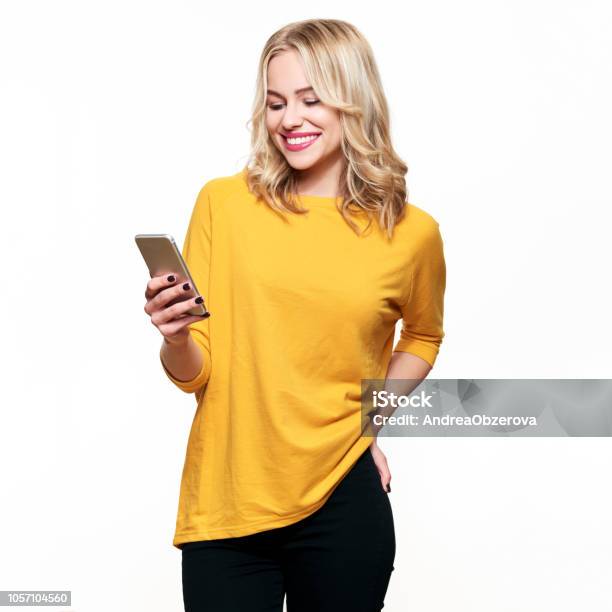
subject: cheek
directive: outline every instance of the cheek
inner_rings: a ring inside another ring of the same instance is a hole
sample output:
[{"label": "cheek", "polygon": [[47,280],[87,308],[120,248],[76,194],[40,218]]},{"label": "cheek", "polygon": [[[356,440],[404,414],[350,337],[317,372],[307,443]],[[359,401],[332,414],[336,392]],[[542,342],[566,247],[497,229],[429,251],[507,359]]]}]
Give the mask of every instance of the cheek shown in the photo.
[{"label": "cheek", "polygon": [[265,123],[268,129],[272,131],[276,129],[278,125],[280,118],[280,113],[271,111],[268,109],[265,113]]},{"label": "cheek", "polygon": [[320,112],[312,116],[312,121],[317,125],[324,130],[331,140],[339,140],[340,136],[340,125],[337,117],[332,113],[327,110],[322,109]]},{"label": "cheek", "polygon": [[268,135],[269,139],[273,142],[271,143],[277,144],[276,139],[276,126],[267,119],[266,120],[265,125]]},{"label": "cheek", "polygon": [[340,146],[341,142],[341,134],[339,126],[333,124],[325,127],[325,145],[326,149],[330,150],[335,149]]}]

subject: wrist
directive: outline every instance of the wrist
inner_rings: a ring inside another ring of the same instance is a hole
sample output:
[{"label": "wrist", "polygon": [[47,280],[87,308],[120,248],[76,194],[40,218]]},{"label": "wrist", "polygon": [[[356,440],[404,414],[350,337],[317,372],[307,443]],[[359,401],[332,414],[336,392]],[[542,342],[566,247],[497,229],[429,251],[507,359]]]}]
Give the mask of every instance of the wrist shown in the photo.
[{"label": "wrist", "polygon": [[172,337],[168,337],[164,336],[163,339],[163,343],[168,346],[175,347],[183,347],[187,345],[190,335],[188,330],[187,333],[176,334]]}]

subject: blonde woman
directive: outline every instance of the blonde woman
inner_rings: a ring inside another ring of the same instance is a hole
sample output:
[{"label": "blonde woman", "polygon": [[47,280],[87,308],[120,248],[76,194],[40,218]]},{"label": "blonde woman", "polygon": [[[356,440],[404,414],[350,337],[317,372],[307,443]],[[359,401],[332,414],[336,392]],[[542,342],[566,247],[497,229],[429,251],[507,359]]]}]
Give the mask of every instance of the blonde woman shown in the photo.
[{"label": "blonde woman", "polygon": [[[269,38],[261,55],[252,123],[252,150],[248,164],[238,173],[207,180],[197,197],[182,250],[201,296],[172,276],[150,279],[145,309],[163,336],[160,357],[165,373],[178,388],[195,395],[197,403],[183,471],[174,543],[182,552],[183,595],[186,612],[282,612],[285,595],[288,612],[374,612],[382,609],[395,558],[395,531],[389,496],[391,474],[374,436],[363,436],[360,405],[361,379],[424,378],[433,366],[442,340],[445,265],[439,225],[426,211],[406,201],[405,166],[391,147],[388,109],[371,48],[356,27],[341,20],[313,19],[287,25]],[[184,313],[203,298],[212,315],[202,319]],[[402,318],[401,338],[393,345],[395,324]]]}]

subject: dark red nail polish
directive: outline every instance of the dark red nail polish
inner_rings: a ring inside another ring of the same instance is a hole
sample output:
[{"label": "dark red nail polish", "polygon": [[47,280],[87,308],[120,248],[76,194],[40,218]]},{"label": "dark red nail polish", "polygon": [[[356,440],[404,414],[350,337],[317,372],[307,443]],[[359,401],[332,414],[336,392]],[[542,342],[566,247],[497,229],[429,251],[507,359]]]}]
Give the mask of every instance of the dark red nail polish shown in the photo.
[{"label": "dark red nail polish", "polygon": [[183,289],[186,291],[190,289],[190,287],[189,283],[186,283],[183,285]]},{"label": "dark red nail polish", "polygon": [[197,304],[201,304],[204,301],[202,297],[200,296],[198,296],[195,300],[195,301]]},{"label": "dark red nail polish", "polygon": [[174,275],[169,275],[167,278],[168,282],[174,282],[176,280]]}]

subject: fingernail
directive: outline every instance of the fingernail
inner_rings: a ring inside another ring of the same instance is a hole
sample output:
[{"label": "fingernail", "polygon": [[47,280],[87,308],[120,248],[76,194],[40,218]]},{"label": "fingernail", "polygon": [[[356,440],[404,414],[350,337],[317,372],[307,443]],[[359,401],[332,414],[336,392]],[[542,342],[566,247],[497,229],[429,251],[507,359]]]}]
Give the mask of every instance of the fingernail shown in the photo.
[{"label": "fingernail", "polygon": [[391,488],[389,483],[387,486],[387,492],[391,492]]},{"label": "fingernail", "polygon": [[186,283],[183,285],[183,289],[186,291],[190,289],[190,287],[189,283]]},{"label": "fingernail", "polygon": [[167,278],[168,282],[174,282],[176,280],[174,275],[169,275]]},{"label": "fingernail", "polygon": [[197,304],[201,304],[203,302],[203,298],[200,296],[198,296],[195,300],[195,301]]},{"label": "fingernail", "polygon": [[207,312],[205,313],[201,315],[200,315],[203,319],[206,318],[210,317],[210,312]]}]

